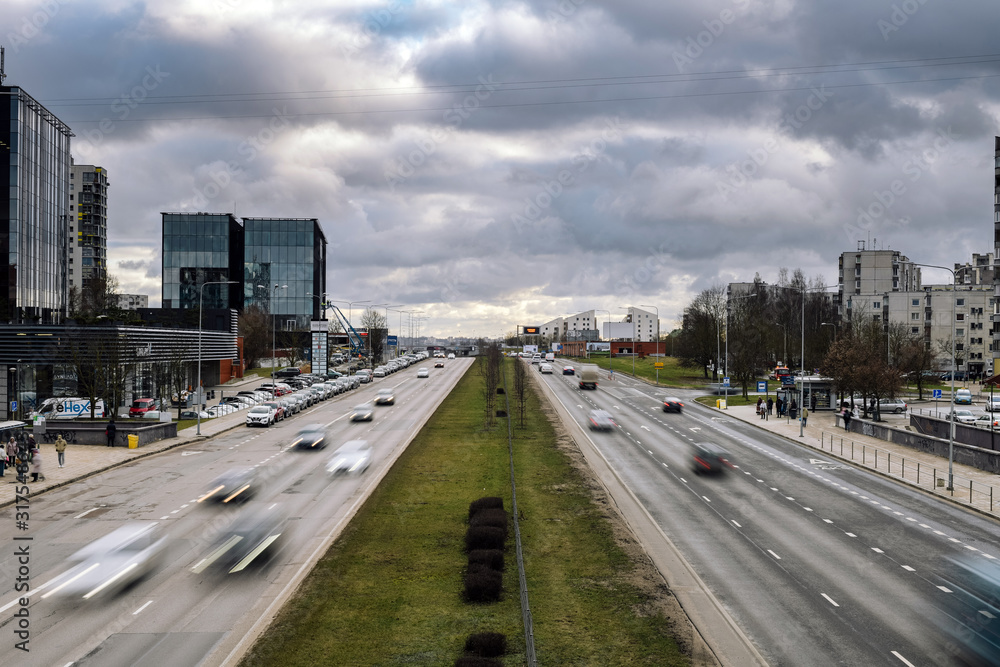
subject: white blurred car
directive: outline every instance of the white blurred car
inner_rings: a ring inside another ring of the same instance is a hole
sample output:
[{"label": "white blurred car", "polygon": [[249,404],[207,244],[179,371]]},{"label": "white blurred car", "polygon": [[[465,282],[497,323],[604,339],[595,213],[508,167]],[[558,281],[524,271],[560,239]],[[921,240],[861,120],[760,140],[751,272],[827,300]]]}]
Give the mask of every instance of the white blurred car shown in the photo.
[{"label": "white blurred car", "polygon": [[82,600],[111,596],[150,574],[162,564],[168,540],[156,530],[157,522],[133,522],[124,525],[76,552],[69,559],[76,564],[72,568],[52,581],[49,589],[41,598],[55,597]]},{"label": "white blurred car", "polygon": [[418,369],[417,376],[417,378],[429,378],[429,371],[430,370],[425,367],[421,367],[423,368]]},{"label": "white blurred car", "polygon": [[327,472],[331,474],[348,473],[362,473],[366,471],[371,462],[372,454],[372,449],[365,440],[353,440],[347,442],[336,450],[327,465]]}]

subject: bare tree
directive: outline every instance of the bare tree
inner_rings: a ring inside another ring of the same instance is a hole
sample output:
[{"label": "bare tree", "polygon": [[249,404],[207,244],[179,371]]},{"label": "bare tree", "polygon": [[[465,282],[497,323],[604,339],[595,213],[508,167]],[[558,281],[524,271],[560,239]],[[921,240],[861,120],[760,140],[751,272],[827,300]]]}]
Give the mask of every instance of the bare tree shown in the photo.
[{"label": "bare tree", "polygon": [[369,358],[372,364],[377,360],[382,360],[384,352],[384,335],[387,330],[387,324],[386,317],[381,314],[375,308],[369,307],[365,311],[361,319],[362,326],[367,329],[367,341]]},{"label": "bare tree", "polygon": [[514,364],[514,377],[513,379],[515,398],[518,407],[519,419],[520,428],[525,428],[525,410],[527,399],[527,380],[526,365],[521,358],[515,357],[513,362]]},{"label": "bare tree", "polygon": [[496,424],[495,412],[497,389],[499,385],[501,370],[501,364],[503,358],[499,343],[493,341],[488,343],[480,339],[477,346],[481,352],[477,359],[477,371],[484,381],[483,388],[484,406],[485,412],[484,427],[489,428]]},{"label": "bare tree", "polygon": [[[168,358],[165,369],[168,380],[168,385],[172,393],[170,401],[176,396],[177,404],[177,418],[180,419],[180,414],[184,407],[184,394],[188,387],[190,350],[189,346],[176,341],[168,350]],[[201,409],[199,404],[195,409]]]},{"label": "bare tree", "polygon": [[262,358],[271,356],[271,339],[272,334],[270,318],[264,309],[257,304],[251,304],[245,308],[238,318],[238,327],[239,335],[243,337],[243,356],[249,368],[256,367]]},{"label": "bare tree", "polygon": [[707,380],[709,366],[713,367],[713,378],[719,370],[719,363],[716,357],[721,345],[720,338],[724,324],[726,306],[724,288],[720,286],[713,286],[701,292],[685,310],[675,352],[683,365],[690,367],[701,367]]}]

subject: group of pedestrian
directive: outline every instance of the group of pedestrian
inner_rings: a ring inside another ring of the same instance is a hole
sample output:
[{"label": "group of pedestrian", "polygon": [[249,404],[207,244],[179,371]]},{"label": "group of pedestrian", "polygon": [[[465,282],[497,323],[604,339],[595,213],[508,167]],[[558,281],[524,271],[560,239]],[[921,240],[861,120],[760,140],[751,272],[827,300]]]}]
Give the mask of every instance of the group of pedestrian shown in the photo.
[{"label": "group of pedestrian", "polygon": [[773,399],[769,396],[766,401],[758,396],[757,407],[757,413],[761,419],[766,420],[773,414],[775,403]]}]

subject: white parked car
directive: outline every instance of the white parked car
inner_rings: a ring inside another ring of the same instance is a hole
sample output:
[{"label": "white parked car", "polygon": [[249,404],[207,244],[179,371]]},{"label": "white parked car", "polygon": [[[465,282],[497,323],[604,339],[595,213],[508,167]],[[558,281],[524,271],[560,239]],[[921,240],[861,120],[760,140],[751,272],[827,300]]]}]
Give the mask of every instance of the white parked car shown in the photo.
[{"label": "white parked car", "polygon": [[976,417],[971,411],[959,409],[960,410],[954,410],[950,413],[948,418],[954,420],[959,423],[975,423]]},{"label": "white parked car", "polygon": [[252,407],[248,412],[246,418],[246,426],[263,426],[267,427],[271,425],[275,422],[275,410],[266,404],[263,404]]},{"label": "white parked car", "polygon": [[986,411],[994,412],[1000,410],[1000,397],[992,399],[992,400],[988,398],[985,400],[984,407]]}]

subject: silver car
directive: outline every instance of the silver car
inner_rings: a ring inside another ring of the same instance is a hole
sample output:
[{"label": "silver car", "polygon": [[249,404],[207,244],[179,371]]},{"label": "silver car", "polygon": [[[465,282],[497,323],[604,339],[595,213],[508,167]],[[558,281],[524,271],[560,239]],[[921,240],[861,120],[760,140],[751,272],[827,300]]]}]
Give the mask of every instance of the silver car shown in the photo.
[{"label": "silver car", "polygon": [[365,440],[350,440],[336,450],[327,465],[327,472],[331,474],[348,473],[363,473],[369,467],[372,456],[372,449]]},{"label": "silver car", "polygon": [[371,421],[373,418],[374,408],[372,403],[365,403],[354,407],[350,417],[350,421]]}]

